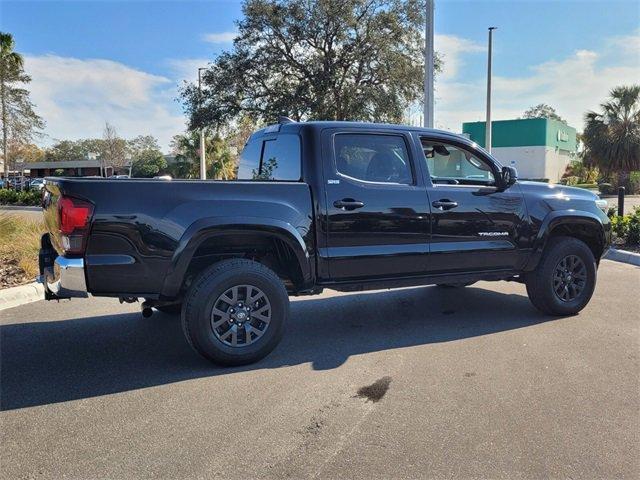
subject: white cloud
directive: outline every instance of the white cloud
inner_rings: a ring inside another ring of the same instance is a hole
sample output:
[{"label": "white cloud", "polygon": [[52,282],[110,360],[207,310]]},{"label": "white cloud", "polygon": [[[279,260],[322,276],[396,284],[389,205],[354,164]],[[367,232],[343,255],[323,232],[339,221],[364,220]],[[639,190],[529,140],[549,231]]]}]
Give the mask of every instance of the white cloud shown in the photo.
[{"label": "white cloud", "polygon": [[[606,100],[611,89],[619,85],[637,83],[640,78],[640,34],[605,38],[599,51],[579,50],[563,59],[535,65],[519,76],[509,77],[494,75],[492,95],[492,116],[495,120],[517,118],[528,108],[539,103],[546,103],[554,107],[562,117],[579,130],[583,129],[583,116],[586,111],[599,109],[599,104]],[[437,127],[459,132],[463,122],[485,120],[486,78],[465,79],[458,75],[453,77],[442,75],[436,83],[436,99],[435,114]],[[625,54],[620,56],[622,46]]]},{"label": "white cloud", "polygon": [[486,51],[486,47],[467,39],[452,35],[436,34],[434,37],[434,48],[442,58],[444,63],[443,71],[439,75],[439,79],[451,79],[456,77],[465,62],[465,56],[468,54],[477,53]]},{"label": "white cloud", "polygon": [[120,135],[127,138],[143,134],[152,134],[158,139],[162,147],[166,149],[172,136],[184,130],[185,118],[178,112],[173,100],[176,93],[174,82],[164,77],[150,74],[113,61],[101,59],[83,59],[46,55],[42,56],[28,56],[25,60],[25,69],[33,77],[30,86],[32,100],[37,105],[37,111],[47,122],[45,133],[52,139],[74,139],[101,136],[106,121],[114,125]]},{"label": "white cloud", "polygon": [[225,32],[208,33],[203,35],[202,38],[205,42],[217,44],[220,43],[231,43],[237,37],[237,32],[229,31]]},{"label": "white cloud", "polygon": [[205,58],[188,58],[184,59],[173,59],[167,60],[167,64],[176,80],[181,83],[184,81],[195,82],[198,78],[198,69],[200,68],[207,67],[212,60]]}]

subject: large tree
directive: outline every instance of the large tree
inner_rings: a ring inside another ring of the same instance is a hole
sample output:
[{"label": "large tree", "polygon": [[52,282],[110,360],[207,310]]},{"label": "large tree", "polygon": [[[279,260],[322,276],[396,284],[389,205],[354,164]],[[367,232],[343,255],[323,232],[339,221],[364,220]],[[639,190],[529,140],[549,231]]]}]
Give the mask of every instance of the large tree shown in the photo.
[{"label": "large tree", "polygon": [[283,114],[297,120],[312,119],[380,121],[399,122],[407,105],[420,101],[422,95],[424,66],[423,43],[424,0],[245,0],[243,4],[243,19],[238,22],[238,34],[231,51],[220,54],[204,73],[202,97],[196,84],[187,84],[182,91],[182,98],[193,128],[222,126],[244,114],[251,115],[254,119],[270,122]]},{"label": "large tree", "polygon": [[101,164],[105,170],[109,167],[116,169],[131,165],[130,164],[131,160],[127,150],[127,142],[117,134],[115,127],[107,122],[105,122],[102,141],[102,148],[100,155]]},{"label": "large tree", "polygon": [[[15,43],[11,34],[0,32],[0,116],[2,135],[2,150],[4,165],[4,177],[8,176],[9,167],[15,163],[15,159],[11,158],[10,150],[16,151],[18,144],[29,143],[44,125],[43,120],[35,113],[33,104],[29,98],[29,91],[22,87],[30,82],[31,78],[24,72],[24,61],[22,56],[15,51]],[[15,146],[10,149],[10,145]]]},{"label": "large tree", "polygon": [[134,159],[146,150],[161,150],[157,139],[152,135],[139,135],[131,139],[126,142],[127,146],[127,155]]},{"label": "large tree", "polygon": [[640,170],[640,85],[615,87],[611,92],[609,99],[601,105],[602,112],[588,112],[585,116],[585,126],[582,138],[584,145],[584,159],[587,164],[598,166],[600,170],[608,174],[617,173],[620,185],[626,186],[629,182],[630,171]]},{"label": "large tree", "polygon": [[566,123],[564,119],[558,115],[554,107],[543,103],[537,105],[530,108],[523,113],[523,118],[527,119],[536,118],[543,118],[557,120],[561,122]]},{"label": "large tree", "polygon": [[51,146],[46,149],[45,154],[45,160],[55,162],[61,161],[80,160],[87,159],[92,156],[99,158],[104,148],[102,139],[82,139],[78,140],[59,140]]},{"label": "large tree", "polygon": [[132,176],[138,178],[149,178],[157,175],[163,173],[167,167],[167,163],[163,155],[159,150],[151,149],[140,151],[137,157],[133,162],[132,167]]}]

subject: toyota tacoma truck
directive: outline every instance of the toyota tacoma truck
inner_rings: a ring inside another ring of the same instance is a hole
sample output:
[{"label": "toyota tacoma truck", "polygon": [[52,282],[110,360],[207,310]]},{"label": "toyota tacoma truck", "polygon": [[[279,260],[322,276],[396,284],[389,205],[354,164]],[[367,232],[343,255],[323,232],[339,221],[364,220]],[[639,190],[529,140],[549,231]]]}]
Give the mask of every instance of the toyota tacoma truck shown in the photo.
[{"label": "toyota tacoma truck", "polygon": [[196,352],[217,364],[236,365],[254,362],[273,350],[285,331],[289,314],[289,295],[316,295],[324,288],[347,291],[426,285],[460,288],[482,280],[523,282],[532,304],[545,315],[572,315],[583,309],[593,295],[599,261],[610,245],[610,223],[597,196],[587,190],[518,180],[514,167],[504,167],[483,149],[465,137],[442,131],[405,126],[344,122],[293,122],[286,119],[251,134],[241,154],[236,181],[200,181],[148,179],[46,178],[42,205],[47,229],[41,240],[40,274],[47,300],[94,296],[115,297],[130,303],[142,299],[143,315],[155,310],[180,313],[185,337]]}]

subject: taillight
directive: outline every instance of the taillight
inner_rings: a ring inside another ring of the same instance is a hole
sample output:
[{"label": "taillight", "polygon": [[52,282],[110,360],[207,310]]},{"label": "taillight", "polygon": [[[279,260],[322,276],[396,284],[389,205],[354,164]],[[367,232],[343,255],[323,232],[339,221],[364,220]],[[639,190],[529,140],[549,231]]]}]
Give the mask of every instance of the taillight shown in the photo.
[{"label": "taillight", "polygon": [[93,205],[85,201],[70,197],[63,197],[58,199],[59,227],[64,253],[77,254],[83,253],[86,243],[86,238],[88,234],[90,221],[93,211]]}]

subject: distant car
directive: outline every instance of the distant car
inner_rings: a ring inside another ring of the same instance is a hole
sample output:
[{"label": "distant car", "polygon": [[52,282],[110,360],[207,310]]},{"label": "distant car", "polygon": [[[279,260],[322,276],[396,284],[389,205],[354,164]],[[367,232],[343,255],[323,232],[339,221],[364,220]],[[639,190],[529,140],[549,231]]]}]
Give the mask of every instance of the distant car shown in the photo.
[{"label": "distant car", "polygon": [[172,177],[169,175],[161,175],[159,176],[154,176],[153,179],[168,180],[172,180]]},{"label": "distant car", "polygon": [[29,189],[41,191],[44,187],[44,179],[42,178],[34,178],[36,179],[32,179],[29,183]]},{"label": "distant car", "polygon": [[18,177],[13,177],[8,180],[8,188],[17,190],[21,190],[28,187],[28,182],[26,178],[24,182],[23,182],[22,178]]},{"label": "distant car", "polygon": [[112,175],[107,178],[111,179],[128,179],[130,178],[129,175]]}]

